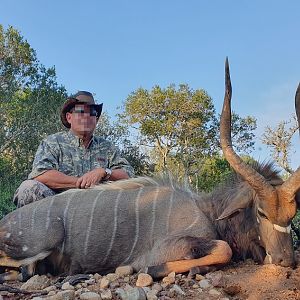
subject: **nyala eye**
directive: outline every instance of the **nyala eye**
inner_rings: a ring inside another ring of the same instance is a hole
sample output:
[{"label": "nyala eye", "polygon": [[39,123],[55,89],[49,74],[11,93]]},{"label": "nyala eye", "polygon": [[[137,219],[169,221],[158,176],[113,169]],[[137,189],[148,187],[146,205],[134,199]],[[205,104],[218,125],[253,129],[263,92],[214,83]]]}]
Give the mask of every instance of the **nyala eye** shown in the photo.
[{"label": "nyala eye", "polygon": [[263,218],[268,219],[266,215],[260,210],[258,208],[257,212],[259,216]]}]

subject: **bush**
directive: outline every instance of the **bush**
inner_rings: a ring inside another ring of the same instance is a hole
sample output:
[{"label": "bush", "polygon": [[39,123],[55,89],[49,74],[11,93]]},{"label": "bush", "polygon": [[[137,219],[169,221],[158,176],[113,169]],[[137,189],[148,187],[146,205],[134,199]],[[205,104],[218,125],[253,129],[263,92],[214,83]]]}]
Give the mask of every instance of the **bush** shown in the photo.
[{"label": "bush", "polygon": [[14,190],[12,191],[13,190],[9,187],[5,187],[0,189],[0,218],[2,218],[10,212],[14,210],[17,207],[13,204],[12,200],[13,194],[14,194]]},{"label": "bush", "polygon": [[16,175],[16,174],[12,169],[10,162],[6,159],[0,157],[0,218],[4,217],[5,215],[15,209],[15,206],[12,201],[13,196],[15,191],[19,185],[21,183],[22,179],[21,177]]}]

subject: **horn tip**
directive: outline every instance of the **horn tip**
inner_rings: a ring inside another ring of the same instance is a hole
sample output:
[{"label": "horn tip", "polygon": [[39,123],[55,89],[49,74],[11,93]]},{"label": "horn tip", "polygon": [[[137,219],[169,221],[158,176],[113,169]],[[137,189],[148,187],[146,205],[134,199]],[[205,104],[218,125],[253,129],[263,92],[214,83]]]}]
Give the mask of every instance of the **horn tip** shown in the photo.
[{"label": "horn tip", "polygon": [[226,56],[225,63],[225,67],[226,71],[229,70],[229,63],[228,56]]}]

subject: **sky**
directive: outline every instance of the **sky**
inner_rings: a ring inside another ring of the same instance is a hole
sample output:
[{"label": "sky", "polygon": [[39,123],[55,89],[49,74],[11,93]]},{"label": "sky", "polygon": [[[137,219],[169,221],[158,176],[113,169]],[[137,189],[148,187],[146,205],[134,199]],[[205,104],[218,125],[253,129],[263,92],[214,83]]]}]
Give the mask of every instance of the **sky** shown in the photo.
[{"label": "sky", "polygon": [[[224,62],[227,55],[229,58],[233,91],[232,104],[233,110],[243,117],[250,115],[256,117],[258,127],[256,149],[253,155],[258,160],[270,159],[270,151],[260,143],[260,137],[266,126],[275,126],[281,121],[290,119],[294,110],[294,95],[300,79],[300,40],[299,36],[300,22],[300,1],[256,0],[223,1],[219,0],[204,1],[200,0],[113,0],[109,1],[95,0],[56,0],[48,1],[28,0],[24,1],[8,0],[0,0],[0,22],[6,29],[9,24],[17,29],[35,50],[40,62],[47,67],[55,66],[58,82],[66,87],[68,93],[72,94],[79,90],[87,90],[94,93],[98,102],[103,102],[105,111],[113,118],[128,95],[140,87],[151,89],[155,84],[165,88],[170,84],[186,83],[193,89],[204,89],[212,98],[217,112],[220,112],[224,96]],[[294,138],[293,154],[291,158],[292,165],[295,169],[300,165],[299,136]]]}]

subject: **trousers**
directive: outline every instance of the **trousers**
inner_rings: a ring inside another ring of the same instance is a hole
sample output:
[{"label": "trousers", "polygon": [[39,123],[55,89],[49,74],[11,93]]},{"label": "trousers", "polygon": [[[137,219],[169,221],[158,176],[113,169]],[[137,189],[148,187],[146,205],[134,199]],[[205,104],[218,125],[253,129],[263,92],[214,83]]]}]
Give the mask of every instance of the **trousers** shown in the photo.
[{"label": "trousers", "polygon": [[44,184],[36,180],[32,179],[33,180],[26,180],[21,183],[21,184],[17,189],[14,195],[13,200],[14,203],[18,208],[28,204],[56,194],[56,192],[48,187]]}]

